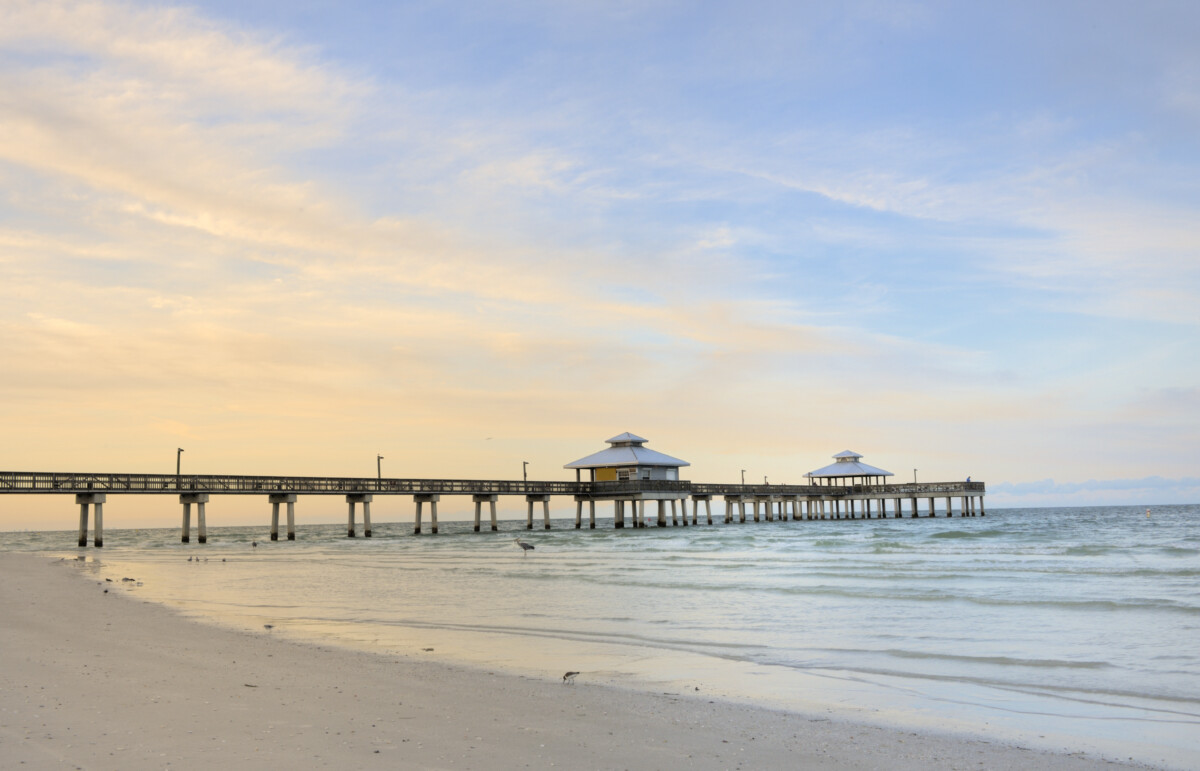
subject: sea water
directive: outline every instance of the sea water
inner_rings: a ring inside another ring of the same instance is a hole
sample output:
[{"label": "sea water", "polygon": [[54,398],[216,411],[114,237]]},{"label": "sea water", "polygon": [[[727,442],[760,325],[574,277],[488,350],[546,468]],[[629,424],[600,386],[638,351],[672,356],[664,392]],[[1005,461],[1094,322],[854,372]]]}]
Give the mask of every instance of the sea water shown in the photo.
[{"label": "sea water", "polygon": [[[742,701],[802,712],[929,730],[955,731],[1060,750],[1078,750],[1179,768],[1200,767],[1200,506],[1159,506],[1147,517],[1141,507],[991,510],[986,517],[784,522],[614,530],[610,520],[598,520],[597,530],[575,530],[571,521],[555,520],[552,530],[525,531],[523,522],[501,522],[501,533],[472,533],[467,522],[442,522],[440,536],[412,536],[410,523],[375,524],[373,538],[347,539],[344,525],[303,526],[295,542],[265,540],[263,528],[210,528],[208,545],[180,544],[178,529],[107,531],[104,549],[75,549],[73,532],[0,534],[0,549],[86,555],[90,566],[128,591],[205,619],[266,633],[549,678],[578,669],[579,681]],[[517,534],[537,548],[527,553],[513,542]]]}]

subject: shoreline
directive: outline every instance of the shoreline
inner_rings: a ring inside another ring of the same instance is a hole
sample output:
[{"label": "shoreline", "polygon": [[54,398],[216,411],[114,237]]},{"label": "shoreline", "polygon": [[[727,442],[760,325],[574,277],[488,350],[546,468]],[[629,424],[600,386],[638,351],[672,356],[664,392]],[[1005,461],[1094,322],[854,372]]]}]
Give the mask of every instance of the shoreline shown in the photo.
[{"label": "shoreline", "polygon": [[12,766],[133,769],[225,764],[232,767],[283,768],[362,767],[375,762],[405,768],[487,768],[566,767],[703,769],[789,767],[818,769],[1045,768],[1056,769],[1155,768],[1149,765],[1043,751],[988,740],[895,729],[676,694],[655,694],[581,682],[576,684],[477,670],[431,660],[292,641],[269,634],[238,631],[185,618],[170,608],[135,598],[88,574],[77,560],[53,560],[41,555],[2,553],[0,557],[0,685],[0,739]]}]

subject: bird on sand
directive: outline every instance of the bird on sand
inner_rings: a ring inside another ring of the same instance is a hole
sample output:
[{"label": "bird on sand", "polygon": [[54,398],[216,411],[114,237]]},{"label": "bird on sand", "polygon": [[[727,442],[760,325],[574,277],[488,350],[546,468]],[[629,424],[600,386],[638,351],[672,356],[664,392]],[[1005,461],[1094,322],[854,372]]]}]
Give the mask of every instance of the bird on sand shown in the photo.
[{"label": "bird on sand", "polygon": [[523,549],[523,555],[535,549],[534,545],[523,542],[519,537],[514,539],[515,543]]},{"label": "bird on sand", "polygon": [[562,679],[564,684],[573,684],[575,680],[576,676],[581,673],[577,671],[569,671],[564,674]]}]

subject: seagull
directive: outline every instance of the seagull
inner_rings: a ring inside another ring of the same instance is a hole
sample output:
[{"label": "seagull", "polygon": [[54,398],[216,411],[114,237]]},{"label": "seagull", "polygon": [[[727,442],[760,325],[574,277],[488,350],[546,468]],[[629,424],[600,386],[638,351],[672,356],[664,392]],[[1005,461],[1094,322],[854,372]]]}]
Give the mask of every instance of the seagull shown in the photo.
[{"label": "seagull", "polygon": [[272,629],[274,625],[270,624],[264,624],[263,626],[265,630],[270,630]]},{"label": "seagull", "polygon": [[581,672],[575,671],[569,671],[564,674],[562,679],[564,684],[573,684],[576,677]]},{"label": "seagull", "polygon": [[514,539],[515,543],[523,549],[523,554],[527,554],[529,550],[530,552],[536,548],[532,545],[524,542],[518,537]]}]

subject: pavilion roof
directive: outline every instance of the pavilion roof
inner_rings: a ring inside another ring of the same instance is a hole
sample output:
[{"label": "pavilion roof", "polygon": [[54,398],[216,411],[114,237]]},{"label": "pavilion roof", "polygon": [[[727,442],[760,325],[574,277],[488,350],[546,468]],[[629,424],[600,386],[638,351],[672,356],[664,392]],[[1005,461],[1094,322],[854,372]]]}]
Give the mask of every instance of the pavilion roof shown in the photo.
[{"label": "pavilion roof", "polygon": [[808,478],[834,478],[868,476],[894,476],[893,473],[861,462],[862,455],[849,451],[845,451],[834,456],[836,462],[820,469],[806,473],[804,476]]},{"label": "pavilion roof", "polygon": [[663,467],[689,467],[690,463],[642,446],[648,440],[627,432],[607,440],[608,448],[565,465],[567,469],[650,466]]}]

